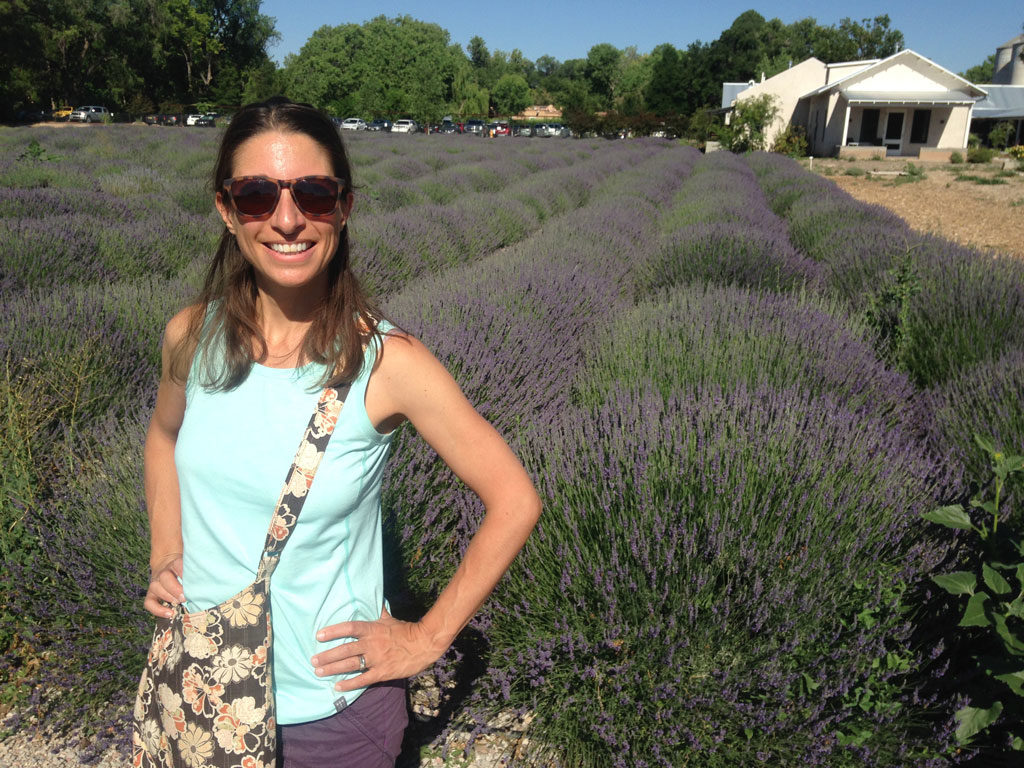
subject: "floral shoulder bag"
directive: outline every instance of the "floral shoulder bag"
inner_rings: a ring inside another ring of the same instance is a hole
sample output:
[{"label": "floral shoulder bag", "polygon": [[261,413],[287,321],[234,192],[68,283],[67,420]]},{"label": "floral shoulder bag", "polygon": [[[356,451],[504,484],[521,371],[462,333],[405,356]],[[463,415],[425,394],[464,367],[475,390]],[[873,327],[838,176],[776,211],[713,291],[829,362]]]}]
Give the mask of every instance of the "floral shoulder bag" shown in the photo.
[{"label": "floral shoulder bag", "polygon": [[272,633],[269,596],[271,576],[300,512],[342,408],[347,387],[339,391],[328,387],[322,392],[289,471],[271,521],[255,581],[230,599],[206,611],[187,613],[182,605],[175,606],[171,619],[157,618],[147,663],[138,688],[132,732],[132,765],[138,768],[276,768],[276,720],[272,681]]}]

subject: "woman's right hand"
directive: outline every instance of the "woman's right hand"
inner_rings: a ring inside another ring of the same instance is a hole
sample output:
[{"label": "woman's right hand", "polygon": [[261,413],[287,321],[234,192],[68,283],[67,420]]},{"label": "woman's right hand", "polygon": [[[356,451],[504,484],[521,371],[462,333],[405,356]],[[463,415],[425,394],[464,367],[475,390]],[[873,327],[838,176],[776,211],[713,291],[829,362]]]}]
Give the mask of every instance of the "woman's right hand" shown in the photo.
[{"label": "woman's right hand", "polygon": [[181,553],[175,553],[165,557],[152,569],[150,581],[144,603],[145,609],[155,616],[162,618],[170,618],[173,614],[172,606],[182,603],[185,599],[181,583],[181,579],[183,572],[183,559]]}]

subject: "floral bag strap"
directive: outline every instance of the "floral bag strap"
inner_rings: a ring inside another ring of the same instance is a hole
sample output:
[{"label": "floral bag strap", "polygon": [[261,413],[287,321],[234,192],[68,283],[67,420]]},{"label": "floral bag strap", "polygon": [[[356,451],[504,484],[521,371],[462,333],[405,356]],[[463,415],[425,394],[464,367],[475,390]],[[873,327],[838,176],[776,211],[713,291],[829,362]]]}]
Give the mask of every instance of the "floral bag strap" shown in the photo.
[{"label": "floral bag strap", "polygon": [[256,580],[269,579],[276,566],[289,536],[295,526],[306,497],[335,428],[350,386],[347,384],[338,389],[326,387],[320,395],[313,414],[306,428],[278,500],[268,531]]}]

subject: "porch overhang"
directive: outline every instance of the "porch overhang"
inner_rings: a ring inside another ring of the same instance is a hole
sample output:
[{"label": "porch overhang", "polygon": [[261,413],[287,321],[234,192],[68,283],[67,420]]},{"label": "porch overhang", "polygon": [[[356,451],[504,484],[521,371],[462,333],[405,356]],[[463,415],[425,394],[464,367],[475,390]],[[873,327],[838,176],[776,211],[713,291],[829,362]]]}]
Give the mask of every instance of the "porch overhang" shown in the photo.
[{"label": "porch overhang", "polygon": [[841,89],[840,92],[850,106],[913,106],[940,107],[969,106],[975,104],[977,100],[962,93],[953,91],[941,92],[872,92]]}]

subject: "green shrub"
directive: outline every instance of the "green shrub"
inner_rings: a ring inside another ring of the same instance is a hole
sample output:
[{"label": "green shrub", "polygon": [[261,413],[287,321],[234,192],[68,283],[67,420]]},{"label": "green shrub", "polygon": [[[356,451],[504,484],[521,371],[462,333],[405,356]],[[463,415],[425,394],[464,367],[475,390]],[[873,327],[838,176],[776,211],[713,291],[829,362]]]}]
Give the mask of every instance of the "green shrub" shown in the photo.
[{"label": "green shrub", "polygon": [[962,153],[958,151],[953,151],[950,156],[950,164],[962,164],[964,161],[964,157]]},{"label": "green shrub", "polygon": [[1016,127],[1011,121],[1001,121],[991,128],[989,132],[988,139],[989,144],[995,149],[1000,150],[1007,148],[1011,139],[1016,134]]},{"label": "green shrub", "polygon": [[995,152],[992,148],[980,147],[972,147],[968,150],[967,159],[969,163],[981,164],[990,162],[995,155]]},{"label": "green shrub", "polygon": [[971,532],[973,555],[969,561],[969,569],[933,576],[934,583],[958,599],[963,611],[953,642],[960,640],[966,651],[956,661],[959,667],[974,672],[974,685],[968,676],[964,693],[967,703],[956,712],[957,729],[955,735],[960,745],[971,745],[983,734],[989,738],[984,755],[995,760],[994,753],[1019,756],[1024,749],[1024,670],[1021,659],[1024,654],[1024,624],[1021,620],[1024,600],[1024,528],[1019,500],[1015,508],[1004,509],[1002,493],[1008,480],[1024,475],[1024,456],[1010,454],[987,438],[975,436],[975,440],[988,458],[992,489],[980,493],[971,500],[969,513],[962,504],[941,507],[923,515],[925,519],[952,529]]},{"label": "green shrub", "polygon": [[801,126],[789,124],[776,138],[770,151],[792,157],[804,157],[808,155],[809,147],[805,129]]}]

